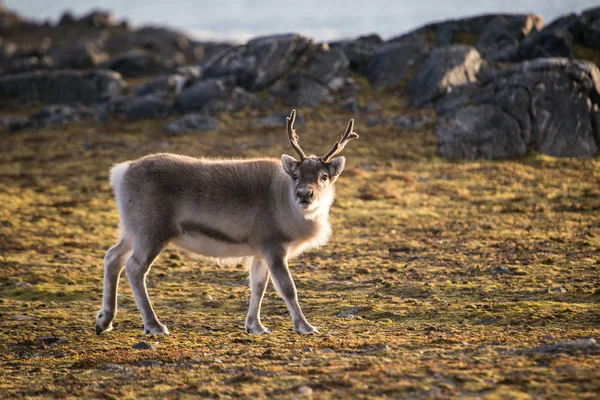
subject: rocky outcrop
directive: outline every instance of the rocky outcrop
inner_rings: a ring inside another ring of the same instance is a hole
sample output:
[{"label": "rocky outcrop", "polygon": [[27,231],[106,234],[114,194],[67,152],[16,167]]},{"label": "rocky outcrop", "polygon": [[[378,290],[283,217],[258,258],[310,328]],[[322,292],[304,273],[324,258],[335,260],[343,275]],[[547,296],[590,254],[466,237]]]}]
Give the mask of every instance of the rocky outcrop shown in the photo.
[{"label": "rocky outcrop", "polygon": [[163,130],[167,135],[172,136],[183,134],[194,131],[211,131],[218,130],[218,121],[213,117],[205,114],[197,113],[190,113],[170,123],[163,128]]},{"label": "rocky outcrop", "polygon": [[530,36],[519,45],[514,60],[524,60],[545,57],[564,57],[573,58],[573,53],[574,45],[577,44],[591,49],[600,50],[600,6],[583,12],[581,15],[571,14],[561,17],[544,27],[541,31]]},{"label": "rocky outcrop", "polygon": [[296,66],[290,73],[288,78],[279,82],[272,88],[271,93],[284,99],[285,103],[293,107],[316,107],[323,103],[330,103],[333,99],[333,94],[341,90],[346,84],[346,80],[349,70],[349,62],[342,49],[331,48],[327,45],[322,45],[312,51],[301,64]]},{"label": "rocky outcrop", "polygon": [[120,94],[127,86],[125,82],[119,74],[111,71],[98,70],[90,72],[84,72],[72,70],[63,70],[59,71],[38,71],[6,75],[0,78],[0,104],[22,105],[35,101],[39,101],[50,104],[65,103],[88,103],[102,96],[112,96]]},{"label": "rocky outcrop", "polygon": [[259,37],[249,41],[246,45],[236,47],[218,54],[205,64],[203,75],[207,78],[215,78],[227,80],[238,86],[251,91],[259,91],[268,87],[289,71],[312,43],[310,39],[300,35],[289,34],[282,35]]},{"label": "rocky outcrop", "polygon": [[600,131],[594,120],[597,109],[592,103],[600,97],[600,73],[594,63],[557,58],[532,60],[512,65],[505,69],[491,72],[478,83],[466,85],[442,98],[437,105],[438,120],[436,131],[439,141],[439,151],[442,156],[453,159],[480,159],[507,158],[525,154],[528,148],[541,153],[561,157],[592,157],[596,154]]},{"label": "rocky outcrop", "polygon": [[50,125],[63,125],[80,120],[91,115],[92,111],[87,107],[79,105],[49,105],[44,107],[39,111],[27,117],[19,116],[18,117],[10,116],[4,118],[0,120],[0,124],[6,132],[12,132],[24,129],[30,129],[41,128]]},{"label": "rocky outcrop", "polygon": [[424,42],[408,40],[389,43],[381,47],[374,53],[366,71],[366,75],[370,83],[376,88],[393,88],[405,82],[425,59],[429,53],[430,47]]},{"label": "rocky outcrop", "polygon": [[166,64],[162,62],[159,56],[149,51],[136,49],[120,54],[115,57],[110,59],[103,64],[103,68],[118,72],[125,77],[138,77],[152,75],[163,71],[167,68]]},{"label": "rocky outcrop", "polygon": [[157,119],[166,118],[169,114],[173,106],[172,102],[155,95],[149,95],[137,98],[125,109],[125,115],[128,120]]},{"label": "rocky outcrop", "polygon": [[409,83],[406,90],[410,104],[420,107],[435,101],[448,92],[452,91],[453,87],[459,86],[466,83],[475,82],[482,63],[481,57],[475,48],[461,45],[453,45],[436,48],[419,69],[412,80]]}]

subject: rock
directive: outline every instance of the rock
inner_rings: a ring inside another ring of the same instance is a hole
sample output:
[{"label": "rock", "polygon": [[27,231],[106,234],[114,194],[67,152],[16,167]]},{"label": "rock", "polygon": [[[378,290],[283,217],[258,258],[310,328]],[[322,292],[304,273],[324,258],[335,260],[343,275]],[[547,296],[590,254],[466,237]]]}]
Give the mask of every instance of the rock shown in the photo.
[{"label": "rock", "polygon": [[[277,113],[273,113],[259,119],[254,125],[261,127],[276,127],[280,128],[285,127],[286,122],[286,118],[289,117],[289,112],[281,112]],[[300,114],[296,114],[295,126],[302,126],[306,124],[305,120]]]},{"label": "rock", "polygon": [[375,101],[372,100],[368,102],[367,103],[363,108],[363,111],[367,113],[371,113],[377,111],[379,107],[379,103]]},{"label": "rock", "polygon": [[600,73],[593,63],[585,61],[558,59],[538,59],[511,65],[507,68],[489,72],[486,76],[482,76],[478,85],[464,85],[457,91],[444,96],[436,106],[439,121],[435,129],[439,139],[439,151],[442,156],[450,158],[506,158],[525,154],[529,147],[541,153],[559,157],[593,157],[597,151],[598,126],[594,122],[594,108],[591,100],[600,98]]},{"label": "rock", "polygon": [[567,291],[564,287],[560,286],[562,287],[558,287],[550,289],[550,292],[557,293],[567,293]]},{"label": "rock", "polygon": [[102,66],[103,68],[115,71],[126,77],[138,77],[156,74],[166,69],[167,65],[155,54],[146,50],[135,49],[120,54],[108,60]]},{"label": "rock", "polygon": [[301,35],[291,34],[259,37],[249,41],[246,45],[236,47],[219,53],[204,65],[204,78],[211,78],[229,79],[236,85],[251,91],[259,91],[269,86],[288,72],[298,59],[313,42],[309,39]]},{"label": "rock", "polygon": [[500,274],[498,275],[506,274],[510,274],[511,272],[510,268],[508,266],[504,265],[500,265],[489,271],[493,274]]},{"label": "rock", "polygon": [[143,360],[136,362],[136,366],[139,367],[158,367],[162,365],[162,362],[155,360]]},{"label": "rock", "polygon": [[331,90],[335,91],[341,88],[349,70],[349,62],[343,51],[339,49],[331,49],[326,45],[322,45],[318,49],[308,60],[305,72],[306,77],[326,86]]},{"label": "rock", "polygon": [[456,86],[471,82],[475,82],[482,63],[481,57],[475,48],[461,45],[453,45],[438,48],[433,51],[417,72],[406,88],[408,99],[411,104],[419,107],[436,100],[443,95],[451,91]]},{"label": "rock", "polygon": [[515,119],[498,107],[487,104],[484,105],[468,106],[457,110],[449,114],[436,125],[436,134],[439,140],[438,151],[441,156],[452,160],[461,159],[496,159],[509,158],[525,154],[527,150],[526,145],[520,134],[521,130]]},{"label": "rock", "polygon": [[9,315],[7,318],[10,320],[22,321],[26,321],[37,320],[38,318],[30,316],[24,315]]},{"label": "rock", "polygon": [[600,350],[600,344],[599,346],[594,338],[585,338],[579,339],[558,342],[548,345],[541,346],[534,348],[530,350],[531,352],[546,353],[570,353],[578,351],[583,352],[587,352],[591,351]]},{"label": "rock", "polygon": [[402,115],[397,117],[395,121],[395,125],[401,127],[406,127],[420,129],[427,125],[432,120],[426,115],[420,115],[414,116]]},{"label": "rock", "polygon": [[183,65],[175,67],[174,72],[175,74],[183,76],[190,79],[194,79],[196,80],[200,79],[202,70],[200,66],[196,65]]},{"label": "rock", "polygon": [[50,346],[59,345],[67,343],[67,341],[66,340],[59,337],[53,336],[43,336],[45,337],[41,337],[37,340],[39,340],[41,346]]},{"label": "rock", "polygon": [[572,58],[573,40],[573,36],[568,30],[552,29],[543,29],[543,30],[529,36],[524,40],[520,44],[516,51],[515,60],[525,60],[538,58],[557,57],[563,57]]},{"label": "rock", "polygon": [[204,79],[197,82],[191,86],[183,90],[179,95],[178,102],[180,110],[184,113],[195,111],[217,111],[225,109],[229,98],[230,90],[221,79]]},{"label": "rock", "polygon": [[374,35],[362,36],[353,41],[335,42],[329,45],[333,48],[340,48],[344,53],[349,62],[349,68],[356,72],[365,73],[370,64],[375,51],[381,47],[384,42],[380,36],[373,34]]},{"label": "rock", "polygon": [[82,18],[76,22],[90,27],[97,28],[106,28],[115,25],[115,17],[111,12],[98,10],[93,10],[88,14],[82,17]]},{"label": "rock", "polygon": [[598,50],[600,49],[600,19],[596,19],[596,20],[586,25],[583,31],[583,44],[587,47]]},{"label": "rock", "polygon": [[543,19],[539,16],[535,14],[528,15],[498,16],[490,20],[481,31],[476,43],[476,47],[484,58],[491,61],[505,61],[513,59],[519,44],[523,39],[532,33],[540,31],[543,26]]},{"label": "rock", "polygon": [[400,84],[409,78],[413,69],[422,63],[429,52],[429,46],[425,44],[412,41],[389,43],[381,47],[374,53],[371,61],[366,71],[366,75],[370,83],[376,88],[391,88]]},{"label": "rock", "polygon": [[350,318],[354,316],[361,310],[361,306],[354,306],[347,309],[341,311],[335,314],[335,316],[343,318]]},{"label": "rock", "polygon": [[166,134],[171,136],[185,133],[193,131],[211,131],[218,130],[218,121],[213,117],[198,113],[191,113],[193,114],[188,114],[166,125],[163,129]]},{"label": "rock", "polygon": [[169,115],[169,113],[173,106],[172,102],[163,99],[154,95],[149,95],[136,99],[125,111],[125,115],[128,120],[156,119],[165,118]]},{"label": "rock", "polygon": [[105,363],[107,364],[102,364],[96,368],[100,371],[110,372],[113,373],[126,373],[130,370],[129,369],[125,367],[118,364],[110,363]]},{"label": "rock", "polygon": [[59,61],[58,62],[61,68],[65,68],[86,69],[93,68],[104,62],[108,59],[108,54],[102,51],[93,43],[86,43],[82,44],[80,43],[69,48],[62,52],[58,57]]},{"label": "rock", "polygon": [[0,125],[5,132],[12,132],[30,128],[33,127],[31,123],[29,118],[22,116],[6,116],[0,120]]},{"label": "rock", "polygon": [[178,85],[185,79],[183,75],[175,74],[168,74],[160,75],[153,78],[134,89],[133,94],[136,96],[145,96],[150,95],[163,96],[174,93]]},{"label": "rock", "polygon": [[124,114],[129,107],[136,101],[136,97],[132,95],[120,95],[118,96],[110,97],[104,101],[100,102],[96,106],[96,114],[95,118],[99,121],[104,122],[108,121],[114,114]]},{"label": "rock", "polygon": [[101,96],[110,96],[120,94],[127,85],[119,74],[111,71],[98,70],[90,72],[86,72],[70,70],[60,70],[58,71],[38,71],[5,75],[0,78],[0,104],[10,102],[14,104],[23,104],[35,101],[41,101],[47,103],[62,103],[81,102],[88,103]]},{"label": "rock", "polygon": [[68,123],[80,120],[83,117],[91,115],[90,110],[82,106],[56,105],[48,105],[50,106],[45,106],[39,111],[27,118],[23,117],[12,118],[10,117],[2,123],[5,127],[5,131],[10,132],[25,129],[32,129],[44,127],[50,125],[64,125]]},{"label": "rock", "polygon": [[259,97],[255,94],[247,91],[240,87],[235,87],[231,92],[226,110],[234,112],[240,111],[247,107],[252,107],[256,105],[260,102]]},{"label": "rock", "polygon": [[317,107],[323,103],[329,103],[333,101],[333,98],[330,91],[327,86],[320,83],[309,78],[302,73],[295,72],[291,75],[283,88],[272,91],[275,95],[282,96],[286,104],[292,107]]},{"label": "rock", "polygon": [[58,21],[58,26],[63,26],[70,25],[74,24],[76,20],[75,19],[73,15],[70,11],[65,11],[61,16],[59,22]]},{"label": "rock", "polygon": [[14,43],[0,37],[0,61],[6,60],[14,56],[17,51],[17,45]]},{"label": "rock", "polygon": [[299,387],[298,386],[297,393],[301,396],[311,396],[313,392],[313,389],[308,386],[304,385]]},{"label": "rock", "polygon": [[359,109],[359,105],[357,100],[355,100],[357,99],[353,97],[348,99],[341,105],[342,109],[349,112],[354,113],[358,113]]},{"label": "rock", "polygon": [[[118,34],[114,34],[107,38],[105,42],[105,50],[109,53],[115,55],[131,53],[132,51],[145,53],[150,56],[146,61],[155,66],[161,71],[167,72],[187,63],[197,63],[202,57],[202,46],[196,46],[188,37],[181,33],[167,28],[147,27],[132,31],[129,31],[121,29]],[[143,74],[152,74],[152,67],[151,71]]]},{"label": "rock", "polygon": [[155,350],[155,347],[152,345],[148,343],[144,342],[140,342],[132,346],[133,349],[140,350]]},{"label": "rock", "polygon": [[31,56],[25,57],[14,58],[10,60],[6,69],[6,72],[10,74],[19,73],[38,70],[49,69],[53,68],[55,64],[53,59],[49,56]]}]

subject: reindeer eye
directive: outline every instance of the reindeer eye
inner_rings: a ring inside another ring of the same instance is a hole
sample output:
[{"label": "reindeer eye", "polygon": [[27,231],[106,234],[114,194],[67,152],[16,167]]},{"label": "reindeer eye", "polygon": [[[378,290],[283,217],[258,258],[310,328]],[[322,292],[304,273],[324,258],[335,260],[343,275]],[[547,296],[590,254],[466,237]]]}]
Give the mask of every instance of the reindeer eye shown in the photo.
[{"label": "reindeer eye", "polygon": [[299,177],[298,173],[295,173],[293,176],[293,180],[296,181],[300,178]]},{"label": "reindeer eye", "polygon": [[326,174],[324,174],[321,176],[321,180],[325,181],[329,179],[329,176]]}]

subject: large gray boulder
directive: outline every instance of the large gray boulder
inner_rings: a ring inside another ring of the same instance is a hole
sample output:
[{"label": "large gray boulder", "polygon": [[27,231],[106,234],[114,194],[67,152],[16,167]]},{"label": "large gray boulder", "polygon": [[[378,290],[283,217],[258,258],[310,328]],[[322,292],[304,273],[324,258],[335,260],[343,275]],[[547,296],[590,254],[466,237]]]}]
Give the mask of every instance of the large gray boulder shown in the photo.
[{"label": "large gray boulder", "polygon": [[498,16],[493,18],[484,26],[477,39],[476,47],[481,54],[486,60],[495,61],[503,61],[512,60],[521,41],[533,33],[540,31],[543,26],[543,20],[538,14],[530,14],[528,15]]},{"label": "large gray boulder", "polygon": [[168,116],[173,106],[172,102],[155,95],[146,95],[148,96],[139,97],[129,105],[125,111],[125,115],[128,120],[158,119],[165,118]]},{"label": "large gray boulder", "polygon": [[381,47],[384,42],[380,36],[373,34],[374,35],[362,36],[354,40],[349,40],[338,42],[334,42],[329,45],[333,48],[338,48],[342,50],[349,61],[349,65],[351,70],[361,73],[365,73],[370,64],[373,55],[378,48]]},{"label": "large gray boulder", "polygon": [[389,43],[380,47],[373,55],[370,64],[366,71],[366,75],[371,85],[377,88],[393,88],[405,82],[411,76],[413,72],[425,59],[428,54],[430,49],[427,44],[411,40]]},{"label": "large gray boulder", "polygon": [[515,157],[526,153],[527,147],[523,139],[520,135],[520,128],[516,120],[507,113],[503,112],[501,108],[488,104],[469,106],[455,110],[444,118],[436,127],[436,133],[439,139],[439,154],[450,159],[495,159]]},{"label": "large gray boulder", "polygon": [[312,40],[303,36],[294,34],[259,37],[251,40],[245,45],[224,51],[214,57],[204,65],[203,77],[208,78],[218,78],[230,80],[236,85],[251,91],[259,91],[269,86],[289,71],[312,43]]},{"label": "large gray boulder", "polygon": [[407,86],[406,91],[408,99],[411,104],[419,107],[435,101],[440,97],[449,92],[455,87],[467,83],[476,81],[482,62],[481,58],[477,50],[473,47],[460,45],[452,45],[438,48],[435,49],[419,69]]},{"label": "large gray boulder", "polygon": [[122,75],[126,77],[138,77],[152,75],[165,70],[168,66],[155,54],[146,50],[135,49],[118,55],[108,60],[103,64],[103,68],[119,72]]},{"label": "large gray boulder", "polygon": [[592,157],[597,153],[598,139],[600,135],[594,103],[600,101],[600,73],[594,63],[585,61],[551,58],[528,61],[512,65],[505,69],[493,71],[482,77],[478,84],[468,84],[442,98],[437,104],[438,122],[435,130],[440,142],[439,152],[442,156],[454,159],[505,158],[522,155],[529,148],[541,153],[559,157]]},{"label": "large gray boulder", "polygon": [[293,69],[287,80],[278,82],[276,86],[272,88],[271,93],[283,98],[286,104],[293,107],[316,107],[323,103],[333,102],[333,93],[337,92],[345,87],[349,70],[349,62],[343,51],[338,48],[331,48],[324,44],[310,52],[305,61]]},{"label": "large gray boulder", "polygon": [[57,71],[38,71],[5,75],[0,78],[0,105],[9,103],[21,105],[35,101],[41,101],[48,104],[70,103],[79,102],[88,103],[102,96],[112,96],[120,94],[127,86],[120,74],[112,71],[99,70],[88,72],[69,70],[61,70]]},{"label": "large gray boulder", "polygon": [[203,79],[195,83],[181,92],[178,99],[179,107],[182,113],[187,113],[196,111],[217,112],[225,109],[231,90],[229,86],[219,79]]},{"label": "large gray boulder", "polygon": [[169,136],[174,136],[194,131],[211,131],[218,130],[218,122],[214,117],[199,113],[190,113],[170,123],[163,128],[163,131]]}]

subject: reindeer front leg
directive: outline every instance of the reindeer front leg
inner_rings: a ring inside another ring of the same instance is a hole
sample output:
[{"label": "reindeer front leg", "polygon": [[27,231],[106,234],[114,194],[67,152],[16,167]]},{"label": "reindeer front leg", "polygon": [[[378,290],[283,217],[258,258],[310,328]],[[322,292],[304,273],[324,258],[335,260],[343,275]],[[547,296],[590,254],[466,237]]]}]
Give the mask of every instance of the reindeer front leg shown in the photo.
[{"label": "reindeer front leg", "polygon": [[261,303],[269,281],[269,270],[265,261],[257,257],[254,257],[250,270],[250,279],[251,296],[249,304],[249,308],[245,323],[246,332],[252,334],[260,334],[271,333],[267,328],[263,326],[260,320],[260,313]]},{"label": "reindeer front leg", "polygon": [[317,329],[308,322],[303,314],[299,304],[295,285],[287,264],[287,255],[283,252],[277,252],[267,258],[268,262],[268,266],[275,286],[278,292],[285,302],[290,313],[295,332],[304,334],[319,333]]}]

